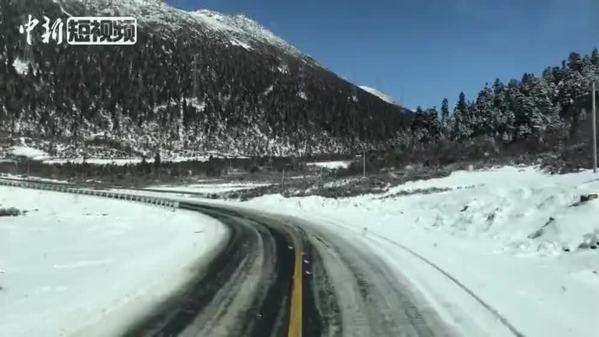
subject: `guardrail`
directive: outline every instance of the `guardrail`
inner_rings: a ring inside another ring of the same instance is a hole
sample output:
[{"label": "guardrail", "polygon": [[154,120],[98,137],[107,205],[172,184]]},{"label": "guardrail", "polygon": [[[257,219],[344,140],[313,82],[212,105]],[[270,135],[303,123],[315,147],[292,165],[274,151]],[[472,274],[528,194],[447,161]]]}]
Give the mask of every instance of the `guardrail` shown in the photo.
[{"label": "guardrail", "polygon": [[177,201],[164,198],[148,196],[144,195],[95,189],[91,187],[84,187],[76,186],[66,183],[56,183],[40,181],[21,180],[13,179],[0,178],[0,185],[5,186],[41,190],[90,196],[136,202],[169,209],[173,211],[179,207],[179,202]]}]

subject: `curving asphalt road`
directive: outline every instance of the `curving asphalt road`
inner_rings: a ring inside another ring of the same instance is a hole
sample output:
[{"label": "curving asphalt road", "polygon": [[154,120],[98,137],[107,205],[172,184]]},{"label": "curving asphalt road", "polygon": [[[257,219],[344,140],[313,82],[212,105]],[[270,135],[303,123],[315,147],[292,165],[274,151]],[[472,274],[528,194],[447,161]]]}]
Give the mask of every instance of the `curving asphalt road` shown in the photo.
[{"label": "curving asphalt road", "polygon": [[228,241],[208,266],[197,270],[197,276],[183,289],[157,307],[154,311],[132,326],[124,336],[247,337],[328,337],[429,336],[442,337],[455,335],[412,289],[409,282],[397,278],[381,260],[346,236],[292,217],[277,216],[258,212],[204,204],[181,202],[179,208],[200,212],[219,220],[231,229]]}]

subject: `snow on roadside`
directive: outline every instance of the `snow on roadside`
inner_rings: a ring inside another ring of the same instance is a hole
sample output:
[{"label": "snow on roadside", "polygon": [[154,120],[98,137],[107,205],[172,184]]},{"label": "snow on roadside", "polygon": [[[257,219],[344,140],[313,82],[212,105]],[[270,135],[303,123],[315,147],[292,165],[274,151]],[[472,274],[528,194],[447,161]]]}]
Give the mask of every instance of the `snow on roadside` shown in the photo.
[{"label": "snow on roadside", "polygon": [[[596,336],[599,329],[596,305],[599,301],[599,251],[587,248],[596,243],[599,224],[595,220],[599,211],[599,199],[573,206],[584,195],[599,192],[599,177],[589,172],[564,175],[548,175],[532,167],[504,167],[485,171],[457,172],[448,177],[407,183],[392,188],[383,195],[369,195],[335,200],[320,197],[284,198],[278,195],[265,196],[242,204],[255,208],[293,214],[320,224],[345,231],[349,230],[380,254],[400,273],[415,277],[420,289],[440,306],[447,309],[455,324],[485,322],[470,302],[459,302],[459,296],[424,269],[406,258],[406,251],[402,246],[412,250],[440,267],[475,293],[527,337],[544,336]],[[466,307],[471,317],[459,314]],[[543,228],[538,237],[530,236]]]},{"label": "snow on roadside", "polygon": [[1,336],[59,336],[70,335],[103,336],[113,335],[188,280],[194,268],[200,268],[220,246],[227,234],[227,230],[216,221],[196,213],[180,211],[173,212],[166,209],[128,202],[83,196],[6,187],[0,186],[0,207],[14,207],[28,211],[26,215],[15,217],[0,217],[0,329]]}]

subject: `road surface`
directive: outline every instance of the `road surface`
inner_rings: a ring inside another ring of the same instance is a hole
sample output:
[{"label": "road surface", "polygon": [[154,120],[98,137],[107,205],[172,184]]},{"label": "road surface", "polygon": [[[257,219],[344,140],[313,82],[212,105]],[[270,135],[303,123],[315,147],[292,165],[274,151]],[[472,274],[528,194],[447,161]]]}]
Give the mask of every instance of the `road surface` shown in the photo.
[{"label": "road surface", "polygon": [[179,208],[203,213],[219,220],[231,229],[228,241],[210,264],[195,271],[196,277],[183,289],[157,307],[148,315],[131,326],[124,336],[248,337],[324,337],[433,336],[440,337],[456,335],[427,304],[407,280],[398,278],[384,262],[352,239],[350,235],[327,230],[325,226],[316,226],[300,219],[215,205],[181,202]]}]

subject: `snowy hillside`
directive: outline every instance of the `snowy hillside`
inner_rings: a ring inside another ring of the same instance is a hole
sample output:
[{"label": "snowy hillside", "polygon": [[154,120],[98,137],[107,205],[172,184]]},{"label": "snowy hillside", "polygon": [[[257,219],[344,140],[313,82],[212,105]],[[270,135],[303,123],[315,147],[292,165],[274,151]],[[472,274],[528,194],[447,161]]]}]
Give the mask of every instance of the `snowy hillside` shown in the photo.
[{"label": "snowy hillside", "polygon": [[252,48],[253,41],[259,41],[279,47],[297,56],[306,57],[302,52],[274,34],[263,26],[245,16],[240,14],[236,15],[225,15],[221,13],[205,9],[192,12],[192,14],[205,23],[212,29],[224,31],[232,35],[231,42],[236,42],[240,43],[247,48]]}]

